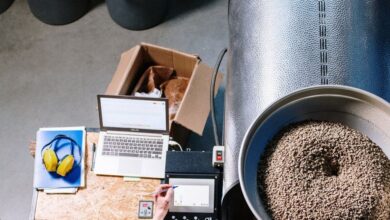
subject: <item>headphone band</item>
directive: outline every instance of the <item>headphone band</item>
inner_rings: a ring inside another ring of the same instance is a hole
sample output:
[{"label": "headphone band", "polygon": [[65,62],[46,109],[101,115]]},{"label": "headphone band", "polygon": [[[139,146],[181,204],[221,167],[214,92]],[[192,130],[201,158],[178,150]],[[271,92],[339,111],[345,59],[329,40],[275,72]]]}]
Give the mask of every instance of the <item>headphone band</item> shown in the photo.
[{"label": "headphone band", "polygon": [[74,146],[76,145],[77,149],[78,147],[78,151],[80,158],[78,164],[81,162],[81,149],[80,145],[78,145],[76,141],[73,139],[65,135],[61,134],[57,135],[48,143],[42,147],[41,152],[41,156],[42,154],[42,153],[47,147],[52,148],[53,143],[56,142],[54,146],[53,151],[57,152],[55,151],[59,150],[57,149],[56,148],[60,140],[63,139],[69,140],[71,144],[71,153],[74,157]]},{"label": "headphone band", "polygon": [[58,139],[59,139],[63,136],[66,136],[64,135],[58,135],[56,136],[49,142],[42,147],[41,152],[41,156],[42,154],[42,153],[45,149],[46,148],[48,147],[51,148],[51,144]]}]

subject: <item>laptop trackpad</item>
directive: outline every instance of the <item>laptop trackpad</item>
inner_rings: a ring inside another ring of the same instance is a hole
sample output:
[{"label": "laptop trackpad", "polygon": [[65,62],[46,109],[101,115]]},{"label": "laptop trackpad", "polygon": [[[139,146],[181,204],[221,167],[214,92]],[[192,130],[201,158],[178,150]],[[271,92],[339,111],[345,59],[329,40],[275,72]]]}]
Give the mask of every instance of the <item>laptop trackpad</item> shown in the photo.
[{"label": "laptop trackpad", "polygon": [[142,173],[140,173],[142,169],[142,162],[141,160],[125,159],[120,159],[118,165],[118,172],[121,173],[128,174],[128,175],[132,174],[136,176],[140,175]]}]

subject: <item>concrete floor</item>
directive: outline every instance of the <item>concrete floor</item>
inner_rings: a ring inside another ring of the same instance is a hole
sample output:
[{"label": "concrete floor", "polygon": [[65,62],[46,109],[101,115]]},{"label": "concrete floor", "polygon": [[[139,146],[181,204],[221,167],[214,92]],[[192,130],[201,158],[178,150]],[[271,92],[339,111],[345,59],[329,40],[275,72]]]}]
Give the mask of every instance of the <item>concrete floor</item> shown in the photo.
[{"label": "concrete floor", "polygon": [[[0,168],[0,220],[27,219],[30,211],[33,175],[33,160],[27,149],[29,141],[35,138],[35,133],[39,127],[54,126],[77,126],[98,127],[98,116],[96,110],[96,95],[104,92],[115,70],[121,53],[140,42],[148,42],[200,55],[205,62],[212,66],[220,50],[228,45],[227,10],[227,0],[173,0],[167,20],[158,26],[145,31],[131,31],[121,28],[112,21],[104,3],[100,3],[82,18],[74,23],[63,26],[50,26],[42,23],[33,17],[25,0],[16,0],[9,10],[0,15]],[[204,136],[200,137],[196,135],[191,136],[189,147],[200,150],[209,150],[213,143],[210,123],[208,122]],[[221,126],[223,93],[218,94],[218,121]],[[226,61],[221,70],[226,73]]]}]

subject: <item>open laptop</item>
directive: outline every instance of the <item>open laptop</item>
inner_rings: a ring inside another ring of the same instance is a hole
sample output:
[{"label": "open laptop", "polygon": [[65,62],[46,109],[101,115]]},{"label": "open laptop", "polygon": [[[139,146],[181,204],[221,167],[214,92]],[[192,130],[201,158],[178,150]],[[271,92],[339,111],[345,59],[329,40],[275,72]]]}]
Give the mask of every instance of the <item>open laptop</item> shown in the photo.
[{"label": "open laptop", "polygon": [[169,132],[168,123],[168,104],[167,99],[121,96],[98,95],[98,102],[100,125],[99,143],[97,147],[94,171],[96,174],[159,178],[164,178],[166,158],[166,151],[168,150]]}]

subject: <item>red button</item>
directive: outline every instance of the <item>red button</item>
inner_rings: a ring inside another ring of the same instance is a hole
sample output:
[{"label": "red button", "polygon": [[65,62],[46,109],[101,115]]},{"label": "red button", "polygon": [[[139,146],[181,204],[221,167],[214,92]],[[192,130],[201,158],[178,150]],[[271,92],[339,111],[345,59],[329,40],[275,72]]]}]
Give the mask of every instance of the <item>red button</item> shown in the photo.
[{"label": "red button", "polygon": [[222,160],[222,156],[217,156],[217,160],[220,161]]}]

